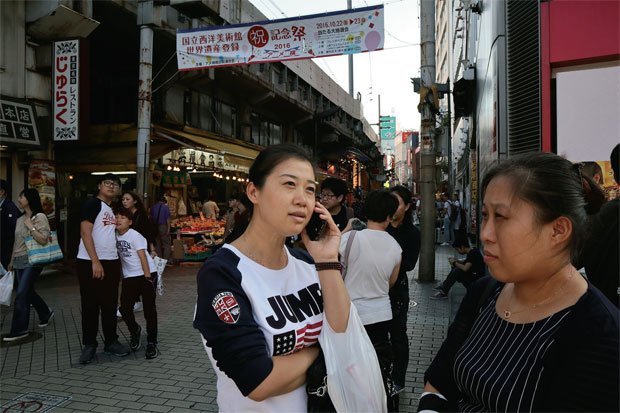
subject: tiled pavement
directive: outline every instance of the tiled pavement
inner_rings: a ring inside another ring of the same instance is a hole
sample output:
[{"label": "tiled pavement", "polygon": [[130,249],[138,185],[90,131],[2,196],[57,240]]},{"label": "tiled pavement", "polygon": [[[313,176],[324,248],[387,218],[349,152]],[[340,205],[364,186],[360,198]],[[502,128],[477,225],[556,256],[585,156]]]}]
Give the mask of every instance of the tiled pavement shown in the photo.
[{"label": "tiled pavement", "polygon": [[[30,341],[20,344],[1,345],[0,352],[0,405],[31,391],[71,398],[54,409],[54,412],[96,411],[105,412],[151,411],[156,412],[217,411],[215,377],[196,330],[192,328],[193,309],[195,300],[195,275],[198,267],[176,267],[168,269],[164,275],[165,295],[158,296],[159,340],[160,356],[152,360],[144,360],[144,348],[123,358],[104,355],[101,338],[95,363],[85,366],[78,363],[81,346],[79,294],[76,277],[68,272],[48,272],[37,283],[37,291],[57,313],[47,329],[37,328],[38,320],[33,310]],[[410,359],[405,390],[401,395],[401,411],[414,411],[423,385],[423,373],[443,340],[451,312],[455,312],[452,301],[429,301],[433,285],[417,283],[417,268],[410,273],[411,304],[409,314]],[[436,279],[443,279],[448,271],[447,256],[455,253],[451,248],[439,246],[436,252]],[[10,327],[12,309],[2,306],[0,310],[0,330],[6,335]],[[119,321],[119,335],[122,342],[128,343],[129,335],[125,325]],[[454,286],[454,296],[460,297],[459,287]],[[144,326],[141,313],[137,313],[137,320]]]}]

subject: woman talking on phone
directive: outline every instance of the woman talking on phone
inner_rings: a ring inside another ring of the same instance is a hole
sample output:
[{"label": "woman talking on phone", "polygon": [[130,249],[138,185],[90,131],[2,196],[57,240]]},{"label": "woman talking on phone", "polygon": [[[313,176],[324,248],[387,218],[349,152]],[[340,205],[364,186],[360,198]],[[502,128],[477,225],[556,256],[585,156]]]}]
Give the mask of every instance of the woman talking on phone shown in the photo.
[{"label": "woman talking on phone", "polygon": [[[240,237],[219,249],[203,266],[197,275],[198,295],[194,325],[201,333],[205,347],[217,374],[218,405],[220,411],[298,412],[306,410],[306,371],[317,357],[319,350],[316,345],[324,320],[337,332],[345,331],[348,321],[350,301],[339,270],[338,255],[340,233],[326,208],[316,201],[317,184],[312,163],[302,150],[292,145],[273,145],[261,152],[250,169],[246,193],[251,203],[250,219],[247,228]],[[322,237],[317,241],[310,240],[304,229],[314,211],[327,223]],[[285,238],[300,233],[309,254],[285,247]]]}]

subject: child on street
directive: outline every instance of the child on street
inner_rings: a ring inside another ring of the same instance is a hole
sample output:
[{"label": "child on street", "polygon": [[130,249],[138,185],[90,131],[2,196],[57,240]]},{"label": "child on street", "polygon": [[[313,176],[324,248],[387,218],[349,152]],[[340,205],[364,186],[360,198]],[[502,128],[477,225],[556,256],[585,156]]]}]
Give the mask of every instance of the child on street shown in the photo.
[{"label": "child on street", "polygon": [[122,286],[120,312],[130,332],[130,347],[134,352],[141,347],[141,337],[142,329],[135,319],[133,307],[137,298],[142,297],[147,333],[147,346],[145,352],[145,359],[152,359],[158,356],[157,342],[157,313],[155,299],[156,280],[157,278],[156,267],[150,255],[146,253],[147,249],[147,240],[139,233],[130,227],[132,223],[132,212],[121,207],[116,214],[117,242],[118,253],[121,260],[123,281]]}]

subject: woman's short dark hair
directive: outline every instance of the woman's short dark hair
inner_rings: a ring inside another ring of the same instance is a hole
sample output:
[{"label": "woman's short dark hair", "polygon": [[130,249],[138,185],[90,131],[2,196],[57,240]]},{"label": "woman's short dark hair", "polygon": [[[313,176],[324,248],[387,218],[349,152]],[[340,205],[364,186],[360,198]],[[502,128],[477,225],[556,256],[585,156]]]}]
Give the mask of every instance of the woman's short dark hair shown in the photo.
[{"label": "woman's short dark hair", "polygon": [[43,213],[43,209],[39,192],[34,188],[25,188],[19,195],[25,197],[32,212],[32,217],[38,213]]},{"label": "woman's short dark hair", "polygon": [[259,153],[249,170],[249,181],[253,183],[257,188],[262,188],[268,175],[281,163],[290,159],[296,159],[306,161],[312,165],[312,161],[303,149],[297,146],[290,144],[277,144],[266,148]]},{"label": "woman's short dark hair", "polygon": [[[404,202],[405,206],[412,203],[412,194],[410,190],[404,186],[400,185],[389,188],[390,192],[398,194]],[[405,219],[408,219],[412,217],[413,208],[409,208],[405,213]]]},{"label": "woman's short dark hair", "polygon": [[398,208],[399,203],[395,197],[386,189],[373,190],[367,195],[364,207],[364,213],[368,220],[371,220],[375,222],[384,222],[387,218],[392,217]]},{"label": "woman's short dark hair", "polygon": [[573,228],[571,240],[568,246],[573,262],[577,259],[587,235],[588,213],[596,213],[604,201],[604,194],[591,178],[581,173],[581,164],[573,164],[569,161],[555,154],[549,153],[529,153],[516,156],[500,163],[491,169],[484,177],[481,187],[481,195],[483,200],[489,184],[495,178],[504,176],[510,179],[516,196],[534,206],[536,220],[541,224],[546,224],[562,216],[566,217],[571,220]]}]

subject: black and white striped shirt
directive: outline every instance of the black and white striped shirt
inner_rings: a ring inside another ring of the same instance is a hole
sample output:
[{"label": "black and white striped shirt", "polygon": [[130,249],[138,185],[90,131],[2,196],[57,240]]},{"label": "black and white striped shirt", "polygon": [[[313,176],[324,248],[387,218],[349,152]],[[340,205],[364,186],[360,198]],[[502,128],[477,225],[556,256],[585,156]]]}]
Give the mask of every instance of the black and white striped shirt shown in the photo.
[{"label": "black and white striped shirt", "polygon": [[537,393],[539,382],[544,370],[543,359],[546,353],[553,344],[556,332],[573,307],[570,307],[544,319],[531,323],[520,324],[510,323],[498,316],[495,310],[495,303],[501,289],[497,288],[495,299],[489,300],[472,327],[471,333],[456,355],[454,362],[454,379],[462,396],[458,403],[459,411],[470,412],[495,411],[532,411],[533,403]]}]

